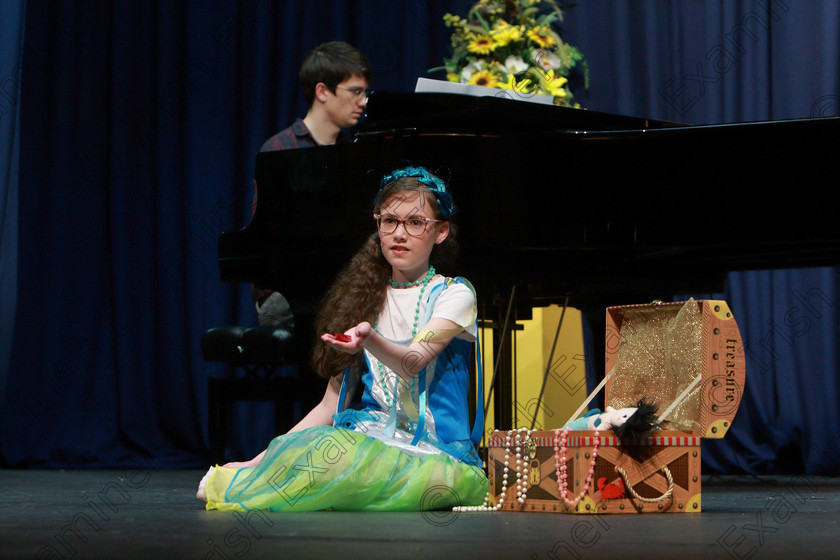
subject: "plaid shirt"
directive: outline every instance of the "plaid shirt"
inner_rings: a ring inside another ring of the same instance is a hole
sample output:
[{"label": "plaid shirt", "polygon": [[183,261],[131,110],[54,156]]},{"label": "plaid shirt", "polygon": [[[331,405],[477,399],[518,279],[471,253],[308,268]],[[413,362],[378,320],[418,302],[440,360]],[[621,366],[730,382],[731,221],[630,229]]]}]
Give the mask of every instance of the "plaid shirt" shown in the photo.
[{"label": "plaid shirt", "polygon": [[[291,126],[285,129],[268,139],[263,145],[260,151],[263,152],[292,149],[316,147],[320,145],[316,141],[302,119],[298,118]],[[347,137],[340,132],[336,142],[336,144],[348,143]]]},{"label": "plaid shirt", "polygon": [[[302,119],[297,118],[291,126],[274,135],[265,142],[261,148],[261,152],[277,151],[289,149],[293,149],[317,147],[319,145]],[[254,299],[260,308],[265,301],[274,291],[260,287],[256,285],[252,287],[252,292]],[[350,142],[344,134],[339,133],[336,143],[339,144]],[[256,211],[257,199],[257,189],[255,184],[253,211]]]}]

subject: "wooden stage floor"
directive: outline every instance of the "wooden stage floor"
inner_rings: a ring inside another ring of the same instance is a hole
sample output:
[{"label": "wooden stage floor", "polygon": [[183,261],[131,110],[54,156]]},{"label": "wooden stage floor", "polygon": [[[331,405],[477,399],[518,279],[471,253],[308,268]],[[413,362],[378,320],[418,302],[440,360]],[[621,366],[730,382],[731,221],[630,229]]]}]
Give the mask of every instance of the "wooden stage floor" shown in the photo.
[{"label": "wooden stage floor", "polygon": [[327,512],[245,515],[205,511],[193,494],[203,471],[50,471],[0,470],[0,560],[44,558],[85,559],[240,559],[337,558],[366,559],[416,557],[443,560],[467,558],[540,560],[545,559],[661,559],[834,559],[840,557],[840,479],[790,476],[764,477],[703,477],[702,514],[582,516],[547,514],[424,512],[410,513],[363,513]]}]

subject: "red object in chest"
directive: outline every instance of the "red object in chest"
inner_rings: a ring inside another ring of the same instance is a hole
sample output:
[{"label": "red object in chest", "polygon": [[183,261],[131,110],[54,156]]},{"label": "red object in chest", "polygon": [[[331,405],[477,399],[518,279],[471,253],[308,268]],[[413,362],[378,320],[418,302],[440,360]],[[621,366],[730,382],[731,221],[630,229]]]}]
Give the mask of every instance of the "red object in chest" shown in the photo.
[{"label": "red object in chest", "polygon": [[598,489],[601,493],[601,499],[616,499],[625,497],[624,487],[622,482],[619,478],[616,482],[606,485],[605,486],[606,477],[600,477],[597,482]]}]

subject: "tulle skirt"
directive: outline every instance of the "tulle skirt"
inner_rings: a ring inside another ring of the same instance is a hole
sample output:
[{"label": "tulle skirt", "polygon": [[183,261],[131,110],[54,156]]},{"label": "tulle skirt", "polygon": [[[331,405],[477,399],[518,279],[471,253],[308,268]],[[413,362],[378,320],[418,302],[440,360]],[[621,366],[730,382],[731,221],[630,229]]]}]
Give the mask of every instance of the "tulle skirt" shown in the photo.
[{"label": "tulle skirt", "polygon": [[464,505],[480,505],[487,493],[488,482],[481,468],[456,460],[446,453],[415,455],[359,432],[339,427],[319,426],[274,438],[258,466],[238,469],[218,467],[206,485],[207,508],[228,511],[246,511],[255,509],[275,511],[315,511],[319,510],[368,511],[419,511],[441,509]]}]

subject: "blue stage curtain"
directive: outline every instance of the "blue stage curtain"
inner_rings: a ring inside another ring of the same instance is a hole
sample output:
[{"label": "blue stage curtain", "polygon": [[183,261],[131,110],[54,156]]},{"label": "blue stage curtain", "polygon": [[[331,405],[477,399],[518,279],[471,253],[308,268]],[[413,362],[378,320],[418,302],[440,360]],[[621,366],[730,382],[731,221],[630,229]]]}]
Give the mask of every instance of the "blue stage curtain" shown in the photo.
[{"label": "blue stage curtain", "polygon": [[[185,2],[32,0],[27,15],[21,117],[22,125],[20,239],[18,313],[6,404],[2,412],[2,452],[11,466],[118,467],[142,460],[164,467],[201,466],[207,449],[207,377],[222,369],[203,362],[198,343],[207,328],[227,324],[255,324],[255,314],[248,287],[220,283],[215,244],[221,232],[244,226],[250,218],[254,157],[264,140],[306,112],[296,73],[305,54],[323,41],[346,40],[367,52],[375,67],[375,87],[392,90],[411,90],[418,75],[441,62],[449,39],[441,17],[452,5],[461,10],[465,4],[326,1]],[[271,417],[238,429],[246,440],[240,458],[263,449],[271,436]]]},{"label": "blue stage curtain", "polygon": [[19,108],[21,68],[24,32],[25,0],[11,1],[0,3],[0,35],[3,39],[0,51],[0,412],[4,408],[6,383],[8,374],[17,300],[17,277],[19,174],[19,146],[20,133]]},{"label": "blue stage curtain", "polygon": [[[2,452],[9,464],[22,466],[119,467],[147,460],[160,467],[201,466],[206,448],[206,377],[215,370],[200,358],[199,339],[206,328],[229,323],[254,323],[248,289],[219,283],[215,249],[219,232],[243,226],[249,219],[254,155],[263,141],[306,111],[295,77],[303,55],[320,42],[341,38],[359,46],[374,62],[377,90],[410,91],[427,69],[442,64],[450,39],[441,17],[447,12],[465,14],[471,1],[390,2],[326,0],[182,2],[29,1],[20,103],[21,174],[18,309],[2,422]],[[585,93],[580,76],[573,78],[579,103],[589,109],[699,124],[836,115],[840,98],[838,4],[830,1],[728,0],[722,2],[591,0],[570,9],[563,25],[565,39],[579,47],[588,58],[593,82]],[[781,472],[838,473],[837,368],[838,293],[835,268],[731,274],[725,295],[741,325],[748,357],[747,387],[739,414],[726,440],[705,444],[704,459],[710,472]],[[254,429],[253,446],[263,445],[270,433]],[[732,186],[753,189],[760,198],[762,185]]]},{"label": "blue stage curtain", "polygon": [[587,55],[592,78],[589,94],[579,95],[578,100],[588,109],[695,124],[705,124],[835,116],[840,112],[840,73],[837,66],[840,49],[837,21],[840,16],[840,4],[830,0],[795,2],[788,0],[753,0],[712,2],[656,0],[643,2],[628,0],[596,0],[579,3],[568,12],[564,27],[568,30],[563,38],[577,46]]},{"label": "blue stage curtain", "polygon": [[[588,109],[696,124],[706,124],[839,116],[840,105],[840,4],[831,1],[799,2],[775,0],[707,2],[606,0],[579,3],[566,20],[567,40],[579,46],[588,57],[592,78],[589,94],[578,95],[579,102]],[[840,429],[837,418],[840,403],[837,332],[840,328],[838,268],[731,272],[724,293],[704,295],[727,299],[741,328],[747,360],[746,390],[736,420],[725,439],[704,441],[703,456],[706,472],[763,474],[786,472],[840,475]],[[735,188],[753,189],[759,205],[763,185],[731,185]],[[831,203],[816,195],[814,204]],[[797,196],[797,185],[791,185],[792,196]]]},{"label": "blue stage curtain", "polygon": [[747,383],[740,409],[730,431],[724,439],[705,442],[704,462],[717,472],[773,473],[784,472],[835,475],[840,474],[840,387],[837,335],[840,322],[840,289],[836,268],[780,270],[730,274],[725,295],[742,332],[747,370]]}]

